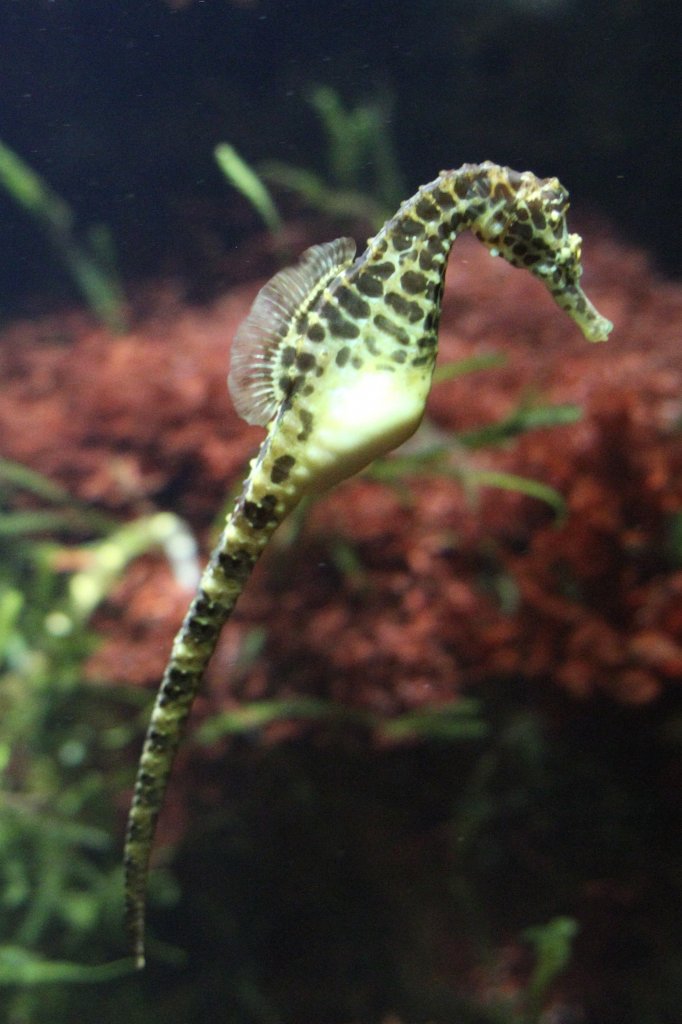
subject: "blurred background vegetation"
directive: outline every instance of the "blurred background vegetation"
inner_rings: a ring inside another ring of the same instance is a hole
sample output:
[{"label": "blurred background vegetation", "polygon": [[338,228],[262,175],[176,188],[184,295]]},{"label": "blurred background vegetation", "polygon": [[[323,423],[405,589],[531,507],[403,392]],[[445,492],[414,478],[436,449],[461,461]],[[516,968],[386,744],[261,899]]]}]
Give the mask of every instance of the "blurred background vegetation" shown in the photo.
[{"label": "blurred background vegetation", "polygon": [[[324,173],[329,153],[318,127],[324,92],[307,109],[303,101],[317,82],[333,89],[346,110],[370,111],[377,97],[395,144],[405,196],[442,168],[485,158],[559,177],[582,203],[609,217],[623,235],[655,251],[662,266],[679,271],[681,257],[669,239],[680,234],[680,209],[672,167],[679,165],[682,145],[681,76],[677,50],[682,14],[677,4],[629,0],[429,0],[420,3],[344,0],[323,17],[317,0],[256,0],[250,3],[122,0],[109,8],[82,0],[9,2],[0,5],[0,138],[42,176],[86,225],[107,225],[124,281],[166,273],[182,275],[195,295],[224,284],[208,271],[215,249],[237,247],[254,223],[224,201],[224,184],[210,157],[217,142],[228,141],[255,164],[268,159]],[[67,282],[40,233],[27,231],[25,215],[0,194],[0,251],[13,256],[0,264],[0,308],[34,308],[62,296]],[[398,184],[395,168],[382,167],[378,195],[392,204]],[[369,171],[360,191],[371,192]]]}]

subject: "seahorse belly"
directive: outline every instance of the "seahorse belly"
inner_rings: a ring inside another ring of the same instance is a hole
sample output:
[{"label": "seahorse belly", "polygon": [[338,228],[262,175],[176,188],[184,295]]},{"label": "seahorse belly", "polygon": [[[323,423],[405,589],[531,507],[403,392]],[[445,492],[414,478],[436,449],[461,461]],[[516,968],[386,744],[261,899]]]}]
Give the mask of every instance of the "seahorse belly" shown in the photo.
[{"label": "seahorse belly", "polygon": [[376,458],[385,454],[408,439],[418,427],[422,417],[431,374],[415,371],[413,380],[406,380],[407,374],[364,368],[362,373],[344,377],[324,392],[324,401],[316,401],[313,425],[299,468],[309,475],[309,491],[318,492],[358,472]]}]

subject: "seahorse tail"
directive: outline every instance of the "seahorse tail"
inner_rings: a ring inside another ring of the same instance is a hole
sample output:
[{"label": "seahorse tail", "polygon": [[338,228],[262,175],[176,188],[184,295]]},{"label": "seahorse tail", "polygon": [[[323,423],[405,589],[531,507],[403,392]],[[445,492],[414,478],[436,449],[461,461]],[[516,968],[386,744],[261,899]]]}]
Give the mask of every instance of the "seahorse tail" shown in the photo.
[{"label": "seahorse tail", "polygon": [[[193,602],[179,632],[156,699],[139,764],[128,822],[124,851],[126,915],[126,925],[137,966],[144,967],[144,908],[146,883],[152,844],[157,821],[177,748],[205,669],[214,649],[221,629],[235,605],[238,593],[233,594],[229,604],[210,601],[203,586]],[[203,583],[213,574],[214,567],[211,563],[205,573]]]},{"label": "seahorse tail", "polygon": [[125,889],[125,920],[131,948],[138,968],[144,967],[145,892],[153,839],[175,755],[188,717],[206,668],[214,651],[222,628],[230,616],[267,540],[283,516],[274,513],[276,502],[263,499],[263,505],[251,499],[253,479],[251,477],[203,573],[199,588],[177,635],[156,699],[140,759],[128,821],[124,851]]}]

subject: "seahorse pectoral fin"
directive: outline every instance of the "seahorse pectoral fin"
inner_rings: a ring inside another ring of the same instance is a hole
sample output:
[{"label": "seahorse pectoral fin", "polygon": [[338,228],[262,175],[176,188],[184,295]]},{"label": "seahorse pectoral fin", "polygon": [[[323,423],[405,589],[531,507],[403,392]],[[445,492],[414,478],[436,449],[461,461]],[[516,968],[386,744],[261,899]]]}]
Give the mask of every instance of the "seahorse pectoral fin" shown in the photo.
[{"label": "seahorse pectoral fin", "polygon": [[353,262],[357,246],[353,239],[342,237],[333,241],[308,248],[295,266],[282,269],[260,290],[248,315],[239,327],[232,344],[228,387],[237,412],[247,423],[266,427],[277,411],[283,397],[278,391],[276,384],[277,373],[290,365],[283,361],[284,339],[293,321],[304,314],[318,293],[346,267]]}]

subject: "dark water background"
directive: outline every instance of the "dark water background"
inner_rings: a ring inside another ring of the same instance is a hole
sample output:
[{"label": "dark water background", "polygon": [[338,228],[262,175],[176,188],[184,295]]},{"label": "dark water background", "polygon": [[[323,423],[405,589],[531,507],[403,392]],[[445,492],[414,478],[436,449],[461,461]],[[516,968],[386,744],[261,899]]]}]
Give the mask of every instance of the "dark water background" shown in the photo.
[{"label": "dark water background", "polygon": [[[627,0],[426,0],[420,2],[272,0],[238,4],[222,0],[197,0],[173,11],[163,0],[3,0],[0,10],[0,138],[25,158],[71,205],[81,224],[104,223],[112,232],[121,269],[128,281],[165,271],[187,272],[188,221],[195,206],[227,203],[225,186],[211,156],[216,142],[229,140],[250,160],[275,158],[306,167],[323,167],[323,141],[304,94],[317,82],[335,87],[348,106],[380,94],[390,99],[390,126],[408,195],[442,168],[485,159],[560,177],[583,210],[591,208],[611,220],[618,233],[652,250],[666,271],[679,271],[682,216],[677,171],[682,155],[682,67],[679,56],[682,15],[678,4]],[[6,309],[46,290],[52,262],[45,244],[5,195],[0,195],[0,304]],[[237,242],[227,230],[222,240],[228,248]]]}]

